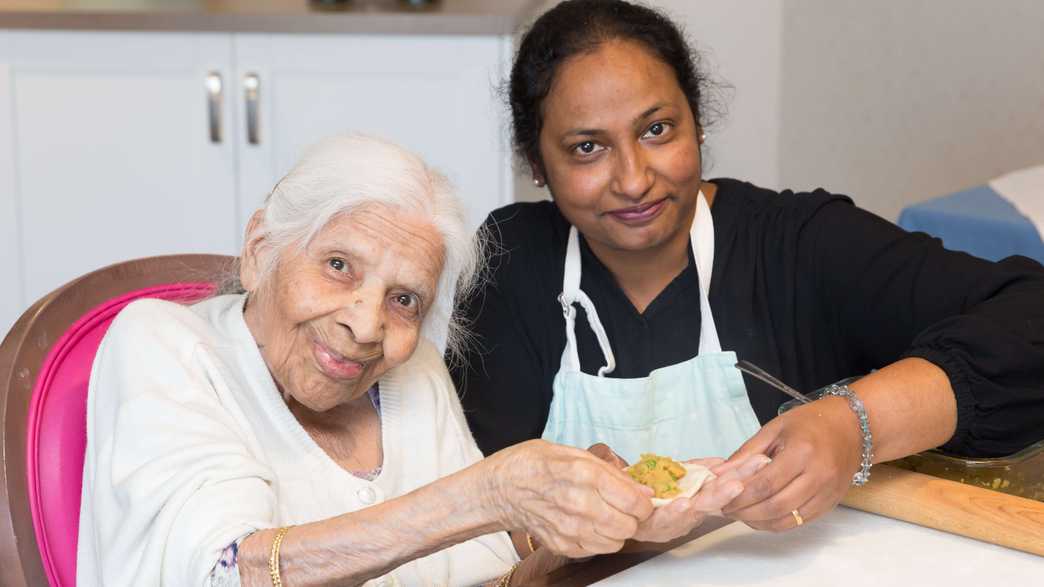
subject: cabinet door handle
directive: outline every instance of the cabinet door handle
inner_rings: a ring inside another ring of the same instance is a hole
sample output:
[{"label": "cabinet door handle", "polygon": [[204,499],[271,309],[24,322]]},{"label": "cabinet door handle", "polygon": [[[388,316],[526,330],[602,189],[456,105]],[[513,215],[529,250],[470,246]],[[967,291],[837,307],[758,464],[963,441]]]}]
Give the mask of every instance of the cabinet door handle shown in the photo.
[{"label": "cabinet door handle", "polygon": [[260,77],[255,73],[252,72],[245,75],[243,81],[247,128],[247,140],[250,145],[256,145],[260,144],[259,135],[259,114],[258,107],[260,87]]},{"label": "cabinet door handle", "polygon": [[205,84],[207,96],[209,135],[211,143],[218,144],[222,142],[221,119],[222,88],[223,82],[220,73],[211,70],[206,77]]}]

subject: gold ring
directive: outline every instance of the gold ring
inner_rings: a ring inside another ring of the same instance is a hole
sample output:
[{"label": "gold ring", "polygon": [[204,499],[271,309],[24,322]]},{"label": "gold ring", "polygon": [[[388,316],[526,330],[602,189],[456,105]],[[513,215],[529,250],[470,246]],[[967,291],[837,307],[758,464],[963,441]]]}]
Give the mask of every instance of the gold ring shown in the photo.
[{"label": "gold ring", "polygon": [[800,514],[797,509],[791,511],[791,513],[795,521],[797,526],[801,526],[804,522],[803,518]]}]

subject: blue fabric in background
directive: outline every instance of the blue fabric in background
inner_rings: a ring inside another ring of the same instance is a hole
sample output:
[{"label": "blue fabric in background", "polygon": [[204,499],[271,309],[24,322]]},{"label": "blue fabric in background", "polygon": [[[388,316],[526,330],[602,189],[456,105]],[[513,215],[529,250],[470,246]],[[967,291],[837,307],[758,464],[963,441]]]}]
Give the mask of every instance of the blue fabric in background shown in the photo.
[{"label": "blue fabric in background", "polygon": [[1014,206],[988,186],[981,186],[937,198],[905,208],[901,213],[897,224],[906,230],[924,232],[941,239],[945,247],[952,250],[963,251],[982,258],[995,261],[1013,255],[1023,255],[1044,263],[1044,243],[1034,224],[1028,219],[1020,214]]}]

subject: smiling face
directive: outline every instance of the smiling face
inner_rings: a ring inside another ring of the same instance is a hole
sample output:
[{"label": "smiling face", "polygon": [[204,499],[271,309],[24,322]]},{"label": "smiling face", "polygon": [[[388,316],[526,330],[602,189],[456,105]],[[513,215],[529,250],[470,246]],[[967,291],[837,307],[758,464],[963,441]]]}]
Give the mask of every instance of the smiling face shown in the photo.
[{"label": "smiling face", "polygon": [[699,133],[690,105],[671,68],[642,45],[631,41],[607,41],[591,52],[579,54],[561,64],[543,104],[544,121],[539,142],[543,176],[564,216],[587,238],[593,249],[634,251],[654,249],[675,238],[686,238],[701,181]]},{"label": "smiling face", "polygon": [[360,397],[388,370],[407,361],[417,346],[424,316],[435,300],[437,283],[443,266],[443,242],[435,228],[423,219],[383,206],[369,206],[335,218],[303,249],[295,245],[287,246],[272,273],[261,283],[258,269],[265,245],[263,238],[249,239],[243,255],[243,284],[251,294],[245,313],[246,322],[275,381],[283,393],[313,412],[322,412]]}]

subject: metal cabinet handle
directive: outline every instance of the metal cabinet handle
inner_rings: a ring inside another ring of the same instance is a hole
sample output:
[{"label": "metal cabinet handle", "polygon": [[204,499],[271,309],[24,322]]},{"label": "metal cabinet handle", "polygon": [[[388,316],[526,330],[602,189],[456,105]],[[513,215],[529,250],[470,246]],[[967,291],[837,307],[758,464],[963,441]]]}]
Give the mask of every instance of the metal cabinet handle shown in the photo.
[{"label": "metal cabinet handle", "polygon": [[258,106],[260,86],[260,80],[258,74],[250,72],[245,75],[243,81],[247,128],[247,140],[250,145],[256,145],[260,144],[259,135],[259,115]]},{"label": "metal cabinet handle", "polygon": [[221,109],[223,84],[221,74],[215,71],[210,71],[206,77],[205,86],[207,95],[208,111],[209,133],[211,143],[219,144],[222,140],[221,117]]}]

